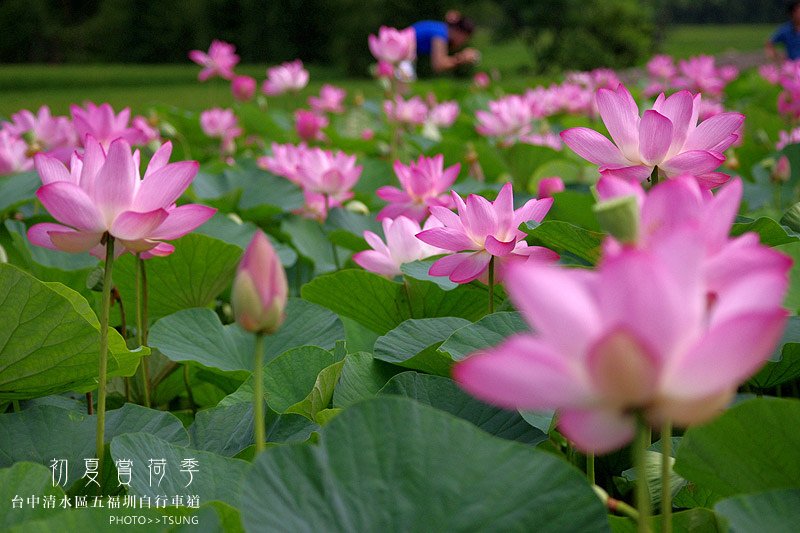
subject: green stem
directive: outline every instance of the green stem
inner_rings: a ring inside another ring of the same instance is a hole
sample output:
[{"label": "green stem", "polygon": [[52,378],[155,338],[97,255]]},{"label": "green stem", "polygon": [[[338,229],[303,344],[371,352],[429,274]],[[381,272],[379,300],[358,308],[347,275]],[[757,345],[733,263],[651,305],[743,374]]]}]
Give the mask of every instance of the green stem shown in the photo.
[{"label": "green stem", "polygon": [[13,400],[12,401],[13,412],[17,413],[20,412],[20,407],[19,400],[15,400],[17,399]]},{"label": "green stem", "polygon": [[[337,250],[336,245],[332,240],[331,243],[331,247],[332,255],[335,267],[337,271],[341,268]],[[323,194],[324,202],[324,210],[326,218],[332,204],[331,200],[328,194]]]},{"label": "green stem", "polygon": [[665,420],[662,426],[661,433],[662,454],[661,475],[662,488],[661,503],[661,509],[662,533],[672,533],[672,504],[670,480],[671,476],[671,432],[672,428],[670,420]]},{"label": "green stem", "polygon": [[595,457],[593,453],[588,453],[586,456],[586,471],[588,480],[590,484],[595,485]]},{"label": "green stem", "polygon": [[263,370],[264,350],[264,333],[256,333],[255,352],[254,379],[254,436],[255,440],[256,454],[264,451],[266,438],[265,433],[264,410]]},{"label": "green stem", "polygon": [[409,312],[409,318],[414,318],[413,305],[412,305],[410,289],[409,284],[407,278],[403,275],[403,287],[406,299]]},{"label": "green stem", "polygon": [[108,340],[109,317],[111,301],[112,273],[114,258],[114,238],[106,233],[104,237],[106,249],[100,322],[99,371],[97,410],[96,453],[100,470],[103,468],[104,452],[104,440],[107,382]]},{"label": "green stem", "polygon": [[[140,346],[145,346],[147,341],[146,323],[147,319],[147,291],[146,268],[143,260],[138,253],[136,257],[137,315],[137,339]],[[147,356],[141,357],[140,374],[140,378],[143,394],[143,403],[145,407],[150,407],[149,366]]]},{"label": "green stem", "polygon": [[647,480],[646,453],[649,443],[649,429],[644,420],[640,417],[637,423],[637,432],[633,450],[636,475],[636,503],[639,515],[637,533],[650,533],[650,528],[651,504]]},{"label": "green stem", "polygon": [[488,287],[489,291],[488,302],[488,313],[491,314],[494,312],[494,293],[495,277],[494,266],[495,258],[496,257],[492,256],[489,263],[488,272]]},{"label": "green stem", "polygon": [[94,410],[93,397],[92,391],[88,391],[85,396],[87,404],[87,414],[90,415],[90,416],[94,414]]},{"label": "green stem", "polygon": [[192,413],[196,415],[197,407],[193,395],[192,390],[190,385],[189,374],[189,368],[188,364],[183,364],[183,378],[187,393],[187,395]]},{"label": "green stem", "polygon": [[610,497],[608,504],[609,510],[622,514],[638,522],[639,518],[639,514],[637,510],[623,501],[612,499]]}]

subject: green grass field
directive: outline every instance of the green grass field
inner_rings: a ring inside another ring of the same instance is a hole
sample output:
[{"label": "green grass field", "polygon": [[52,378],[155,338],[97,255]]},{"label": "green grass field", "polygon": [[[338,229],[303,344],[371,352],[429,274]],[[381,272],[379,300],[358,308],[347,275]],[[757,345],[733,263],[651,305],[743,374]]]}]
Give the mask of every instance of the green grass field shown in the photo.
[{"label": "green grass field", "polygon": [[[186,64],[178,65],[0,65],[0,117],[5,117],[22,108],[35,109],[46,103],[55,113],[67,114],[69,104],[83,101],[108,102],[116,108],[130,106],[135,113],[143,113],[154,104],[158,103],[196,110],[213,106],[228,106],[233,103],[228,84],[220,80],[199,84],[196,78],[199,69],[187,60]],[[667,32],[663,51],[680,58],[702,53],[717,54],[733,50],[748,52],[759,51],[774,27],[770,25],[687,25],[673,27]],[[519,40],[498,44],[491,43],[486,35],[477,35],[475,44],[483,53],[482,69],[498,69],[503,75],[504,85],[515,88],[542,82],[547,80],[520,76],[530,58],[523,42]],[[378,86],[369,79],[344,78],[336,72],[324,67],[310,66],[312,83],[302,95],[314,93],[323,82],[335,83],[346,88],[351,94],[360,92],[368,97],[381,95]],[[244,65],[236,69],[241,73],[250,75],[261,81],[264,77],[266,65]],[[273,100],[274,105],[297,106],[297,96]],[[465,80],[456,83],[469,83]]]}]

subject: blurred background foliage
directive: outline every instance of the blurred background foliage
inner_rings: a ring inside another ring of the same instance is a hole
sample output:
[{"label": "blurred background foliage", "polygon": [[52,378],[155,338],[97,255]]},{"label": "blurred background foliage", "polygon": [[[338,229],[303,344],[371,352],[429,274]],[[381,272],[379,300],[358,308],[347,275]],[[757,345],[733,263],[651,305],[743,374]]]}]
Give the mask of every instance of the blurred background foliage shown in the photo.
[{"label": "blurred background foliage", "polygon": [[618,68],[635,65],[650,56],[671,23],[776,23],[786,18],[782,0],[537,0],[367,0],[57,0],[2,0],[0,10],[0,63],[183,63],[190,48],[206,49],[214,37],[234,43],[244,63],[275,63],[300,57],[306,62],[332,65],[349,75],[367,75],[367,66],[372,60],[366,45],[367,36],[383,24],[402,28],[421,19],[441,19],[448,9],[456,8],[475,19],[484,34],[496,42],[521,39],[529,55],[531,72],[547,72],[568,66],[573,69],[587,69],[599,66]]}]

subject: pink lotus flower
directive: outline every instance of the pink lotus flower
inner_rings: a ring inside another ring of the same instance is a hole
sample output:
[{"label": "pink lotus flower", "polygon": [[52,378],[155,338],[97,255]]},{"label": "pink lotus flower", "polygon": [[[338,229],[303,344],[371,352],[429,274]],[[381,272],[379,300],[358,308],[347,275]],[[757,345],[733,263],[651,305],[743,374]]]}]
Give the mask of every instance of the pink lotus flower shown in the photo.
[{"label": "pink lotus flower", "polygon": [[490,262],[495,257],[496,281],[502,281],[507,266],[513,262],[537,261],[550,262],[557,260],[559,255],[548,249],[536,246],[529,247],[524,240],[525,234],[518,229],[519,225],[529,220],[542,221],[552,205],[554,199],[531,200],[515,211],[513,207],[512,183],[506,183],[501,189],[495,201],[491,202],[480,196],[470,194],[465,203],[457,193],[451,192],[458,211],[457,215],[445,207],[435,206],[430,208],[431,214],[445,226],[423,231],[416,236],[428,244],[455,252],[436,261],[429,270],[429,274],[435,276],[446,276],[455,283],[467,283],[487,275]]},{"label": "pink lotus flower", "polygon": [[375,134],[373,129],[369,128],[365,128],[361,133],[360,137],[363,140],[369,141],[373,139]]},{"label": "pink lotus flower", "polygon": [[437,219],[430,218],[421,229],[419,222],[401,216],[395,219],[385,218],[382,221],[383,232],[386,238],[386,243],[377,235],[370,231],[364,231],[364,238],[372,249],[359,252],[353,255],[353,260],[360,266],[366,270],[391,278],[402,275],[401,265],[420,260],[436,255],[448,253],[448,250],[441,249],[427,244],[416,237],[421,231],[443,226]]},{"label": "pink lotus flower", "polygon": [[597,165],[602,175],[616,175],[631,180],[642,181],[648,178],[656,166],[662,175],[669,177],[691,172],[707,189],[728,181],[729,176],[714,171],[725,159],[722,153],[738,139],[738,131],[744,120],[744,114],[730,112],[719,114],[697,125],[697,116],[700,104],[700,94],[694,97],[687,91],[681,91],[666,98],[661,93],[650,110],[646,110],[640,119],[637,105],[625,87],[621,85],[614,91],[601,88],[596,95],[602,119],[616,144],[612,144],[606,137],[589,128],[573,128],[560,133],[564,142],[580,156]]},{"label": "pink lotus flower", "polygon": [[231,80],[231,90],[233,95],[236,100],[244,102],[251,100],[255,93],[257,87],[257,83],[255,79],[249,76],[237,75]]},{"label": "pink lotus flower", "polygon": [[773,169],[772,174],[773,179],[778,182],[788,182],[791,176],[791,165],[789,160],[786,155],[781,155],[777,160],[774,165]]},{"label": "pink lotus flower", "polygon": [[424,123],[428,114],[428,109],[421,97],[415,96],[405,101],[401,96],[395,96],[394,100],[388,100],[384,101],[383,106],[384,111],[390,121],[403,124],[420,125]]},{"label": "pink lotus flower", "polygon": [[331,195],[325,195],[307,190],[303,191],[305,203],[302,207],[293,211],[293,213],[309,219],[316,220],[322,223],[326,220],[330,209],[338,207],[342,207],[344,201],[352,198],[353,194],[349,191],[345,191]]},{"label": "pink lotus flower", "polygon": [[198,76],[199,81],[205,81],[214,76],[219,76],[225,79],[230,80],[234,75],[233,69],[239,63],[239,56],[235,54],[235,46],[231,44],[218,40],[213,40],[207,53],[197,50],[193,50],[189,52],[189,58],[194,62],[203,67]]},{"label": "pink lotus flower", "polygon": [[453,376],[468,391],[484,401],[509,408],[528,410],[559,409],[558,429],[583,452],[606,453],[623,446],[633,438],[637,412],[656,428],[667,419],[682,427],[703,422],[715,416],[732,399],[738,385],[766,361],[783,331],[787,312],[780,307],[788,284],[788,264],[781,270],[741,278],[735,290],[709,304],[702,274],[702,232],[680,231],[647,250],[627,249],[615,257],[603,260],[598,271],[570,270],[533,263],[511,267],[506,283],[507,293],[537,334],[519,334],[456,365]]},{"label": "pink lotus flower", "polygon": [[235,152],[235,146],[234,139],[242,134],[242,130],[238,125],[238,120],[232,109],[213,108],[202,112],[200,116],[200,122],[202,130],[209,137],[221,139],[221,151],[226,154]]},{"label": "pink lotus flower", "polygon": [[796,128],[788,132],[783,130],[778,132],[779,138],[778,142],[776,144],[776,150],[781,151],[787,146],[791,144],[795,144],[800,143],[800,128]]},{"label": "pink lotus flower", "polygon": [[539,199],[546,198],[552,198],[554,194],[565,190],[565,186],[562,179],[559,177],[547,177],[549,178],[544,178],[539,181],[537,191],[537,196]]},{"label": "pink lotus flower", "polygon": [[412,161],[408,166],[399,161],[395,161],[394,170],[402,187],[402,190],[392,186],[384,186],[377,189],[376,194],[380,198],[390,203],[378,213],[377,219],[382,220],[386,218],[394,219],[403,216],[421,223],[429,214],[429,207],[438,206],[449,209],[455,206],[448,192],[457,178],[460,170],[460,162],[454,165],[444,169],[444,157],[440,154],[430,158],[421,155],[416,163]]},{"label": "pink lotus flower", "polygon": [[71,154],[78,145],[78,136],[69,118],[61,116],[53,117],[48,106],[41,106],[36,115],[27,110],[22,110],[11,116],[12,122],[3,124],[3,128],[16,137],[22,137],[29,143],[29,152],[45,152],[65,162],[69,161]]},{"label": "pink lotus flower", "polygon": [[694,93],[701,93],[708,97],[721,98],[726,85],[738,76],[738,69],[731,66],[717,68],[714,56],[703,55],[679,61],[680,74],[672,81],[675,88],[688,90]]},{"label": "pink lotus flower", "polygon": [[430,109],[428,116],[428,121],[439,127],[451,127],[459,115],[460,109],[458,103],[454,101],[446,101],[433,105]]},{"label": "pink lotus flower", "polygon": [[272,143],[271,149],[272,153],[270,156],[266,156],[260,157],[257,161],[258,166],[274,174],[281,176],[298,185],[302,185],[302,177],[299,170],[301,165],[302,155],[307,149],[306,145],[302,142],[300,145]]},{"label": "pink lotus flower", "polygon": [[489,137],[496,137],[502,145],[509,146],[518,141],[520,137],[530,134],[532,129],[531,124],[533,117],[532,109],[524,97],[516,95],[511,95],[488,103],[489,111],[476,111],[476,117],[479,123],[476,128],[479,134]]},{"label": "pink lotus flower", "polygon": [[131,147],[123,138],[112,141],[107,154],[98,141],[88,135],[83,156],[73,155],[69,170],[57,159],[41,154],[35,156],[35,165],[44,185],[37,191],[37,196],[43,205],[60,224],[42,223],[32,226],[28,231],[28,239],[35,245],[75,253],[89,251],[99,259],[105,255],[105,246],[101,242],[106,232],[118,242],[117,254],[129,251],[148,257],[155,255],[169,255],[175,249],[172,245],[160,241],[176,239],[188,233],[208,220],[217,210],[205,206],[192,204],[176,206],[175,202],[194,179],[198,169],[198,162],[188,161],[167,164],[173,147],[168,141],[158,149],[151,159],[143,179],[139,180],[139,152],[131,153]]},{"label": "pink lotus flower", "polygon": [[300,59],[290,62],[286,62],[278,66],[272,67],[267,70],[267,78],[262,86],[262,92],[268,95],[273,96],[279,95],[289,91],[295,92],[304,88],[308,83],[309,79],[309,75],[308,71],[304,69],[302,61]]},{"label": "pink lotus flower", "polygon": [[767,81],[772,84],[778,84],[780,77],[780,72],[778,68],[775,64],[771,63],[767,63],[759,66],[758,71],[761,76]]},{"label": "pink lotus flower", "polygon": [[545,132],[543,133],[532,133],[519,137],[519,142],[535,146],[543,146],[558,151],[562,150],[563,144],[560,136],[552,132]]},{"label": "pink lotus flower", "polygon": [[275,251],[264,233],[259,229],[255,233],[240,262],[231,292],[231,301],[236,321],[246,331],[264,334],[271,334],[277,331],[285,320],[285,309],[288,297],[288,285],[285,272]]},{"label": "pink lotus flower", "polygon": [[28,146],[25,141],[13,135],[8,130],[0,130],[0,176],[10,174],[27,171],[33,169],[33,160],[28,157]]},{"label": "pink lotus flower", "polygon": [[336,196],[343,200],[342,195],[347,194],[357,182],[364,167],[355,165],[357,156],[349,156],[340,151],[332,152],[315,148],[304,151],[301,155],[299,170],[304,187],[309,191],[331,197]]},{"label": "pink lotus flower", "polygon": [[346,97],[346,90],[329,84],[325,84],[321,87],[319,97],[315,96],[309,97],[308,102],[311,107],[316,113],[321,114],[326,112],[337,113],[344,113],[343,101]]},{"label": "pink lotus flower", "polygon": [[110,146],[111,142],[119,138],[125,139],[129,144],[143,144],[147,142],[143,138],[140,130],[129,125],[131,115],[130,108],[124,108],[117,116],[110,104],[105,103],[98,106],[91,102],[86,102],[83,108],[72,104],[70,108],[73,119],[73,125],[78,135],[79,143],[84,143],[86,136],[90,135],[106,149]]},{"label": "pink lotus flower", "polygon": [[477,72],[473,77],[473,84],[477,87],[483,89],[488,87],[491,82],[489,75],[485,72]]},{"label": "pink lotus flower", "polygon": [[380,26],[378,35],[370,35],[368,39],[369,48],[374,57],[379,61],[384,61],[391,64],[395,64],[405,60],[411,60],[415,59],[416,53],[416,35],[414,29],[410,27],[403,30],[399,30],[390,27]]},{"label": "pink lotus flower", "polygon": [[133,118],[132,127],[138,134],[138,142],[135,144],[140,144],[144,145],[161,139],[160,134],[157,128],[153,126],[147,118],[142,116],[137,116]]},{"label": "pink lotus flower", "polygon": [[660,93],[669,91],[672,87],[674,79],[677,74],[677,69],[671,56],[665,55],[656,55],[648,62],[646,67],[651,80],[644,92],[645,96],[649,97]]},{"label": "pink lotus flower", "polygon": [[322,141],[326,138],[321,129],[328,126],[329,122],[327,118],[314,112],[302,109],[295,110],[295,128],[300,138],[305,141]]}]

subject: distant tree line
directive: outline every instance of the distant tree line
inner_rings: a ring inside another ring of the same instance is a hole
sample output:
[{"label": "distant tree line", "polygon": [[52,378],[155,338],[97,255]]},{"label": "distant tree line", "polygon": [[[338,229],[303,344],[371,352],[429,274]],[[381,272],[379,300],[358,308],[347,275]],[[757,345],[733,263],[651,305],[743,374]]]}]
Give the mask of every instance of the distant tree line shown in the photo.
[{"label": "distant tree line", "polygon": [[618,68],[636,63],[652,51],[652,35],[666,22],[774,22],[784,18],[783,0],[547,0],[107,0],[1,0],[0,13],[0,62],[102,62],[171,63],[187,61],[188,49],[205,49],[214,37],[234,43],[244,63],[273,63],[296,58],[338,66],[351,74],[365,74],[371,59],[366,43],[368,34],[376,31],[381,24],[403,27],[423,18],[442,19],[446,10],[456,7],[475,18],[480,27],[489,28],[497,38],[524,36],[529,45],[535,68],[542,70],[561,67],[586,68],[602,65]]}]

